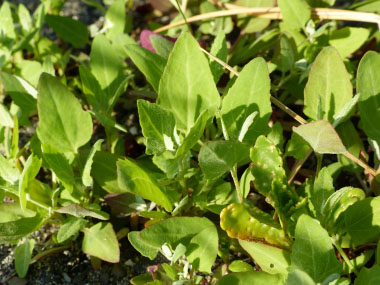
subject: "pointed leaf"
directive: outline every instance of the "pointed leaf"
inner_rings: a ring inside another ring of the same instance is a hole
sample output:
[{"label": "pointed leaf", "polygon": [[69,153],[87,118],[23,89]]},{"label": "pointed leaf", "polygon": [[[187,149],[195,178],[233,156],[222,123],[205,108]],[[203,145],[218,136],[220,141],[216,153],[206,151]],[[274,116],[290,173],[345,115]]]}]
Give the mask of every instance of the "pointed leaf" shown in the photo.
[{"label": "pointed leaf", "polygon": [[145,76],[147,80],[152,86],[156,92],[158,92],[160,79],[164,71],[166,63],[166,59],[161,56],[150,51],[137,45],[130,45],[132,44],[126,46],[124,50],[132,60],[137,67]]},{"label": "pointed leaf", "polygon": [[178,129],[182,129],[189,131],[194,124],[196,120],[204,110],[208,110],[209,114],[209,118],[212,118],[220,104],[220,97],[216,88],[207,60],[199,48],[198,42],[188,33],[183,33],[177,41],[170,55],[159,85],[159,94],[158,103],[163,107],[173,112]]},{"label": "pointed leaf", "polygon": [[77,204],[70,204],[70,205],[59,208],[54,211],[60,213],[64,214],[68,214],[74,216],[78,218],[85,217],[90,217],[102,220],[107,220],[109,219],[108,215],[101,215],[101,214],[83,207]]},{"label": "pointed leaf", "polygon": [[[211,48],[210,53],[216,57],[224,62],[228,61],[227,60],[228,50],[226,41],[226,37],[224,32],[220,32],[215,38]],[[209,60],[210,62],[210,68],[214,78],[215,83],[217,83],[224,72],[224,67],[214,60],[210,58]]]},{"label": "pointed leaf", "polygon": [[319,173],[317,178],[312,187],[309,199],[313,206],[316,216],[320,221],[322,214],[322,210],[324,207],[328,198],[336,191],[333,185],[333,180],[331,176],[327,167],[323,167]]},{"label": "pointed leaf", "polygon": [[367,40],[370,34],[370,30],[364,28],[348,27],[344,27],[344,28],[332,31],[330,35],[329,44],[337,49],[340,53],[343,59],[344,58],[353,53],[361,47]]},{"label": "pointed leaf", "polygon": [[81,230],[85,227],[88,222],[87,220],[80,218],[69,216],[60,227],[60,228],[57,235],[57,239],[58,243],[61,243],[78,234],[80,230]]},{"label": "pointed leaf", "polygon": [[231,139],[237,139],[247,117],[256,111],[259,113],[256,117],[253,123],[248,129],[244,137],[244,141],[253,143],[259,135],[266,133],[269,128],[268,125],[268,121],[272,111],[270,100],[270,82],[267,64],[262,58],[256,58],[245,66],[234,84],[229,90],[227,95],[223,100],[221,114],[228,133]]},{"label": "pointed leaf", "polygon": [[249,148],[245,145],[237,141],[215,141],[213,142],[209,142],[203,145],[199,154],[199,163],[203,173],[207,179],[214,179],[218,178],[224,174],[232,169],[234,165],[245,159],[249,157]]},{"label": "pointed leaf", "polygon": [[25,236],[38,229],[42,223],[43,219],[41,216],[37,215],[33,217],[22,218],[18,220],[4,223],[0,223],[0,244],[13,242]]},{"label": "pointed leaf", "polygon": [[121,189],[125,192],[130,192],[152,201],[166,208],[166,210],[171,211],[172,209],[172,205],[168,197],[164,191],[160,188],[155,180],[143,169],[129,159],[122,160],[118,160],[117,165],[117,171],[118,183]]},{"label": "pointed leaf", "polygon": [[377,123],[380,119],[380,71],[378,67],[380,63],[380,55],[375,52],[370,51],[363,57],[359,65],[357,75],[357,90],[360,95],[359,102],[360,118],[365,132],[370,139],[374,140],[378,143],[380,143],[380,130]]},{"label": "pointed leaf", "polygon": [[342,270],[342,263],[338,261],[329,236],[325,229],[324,230],[318,221],[306,215],[302,215],[298,220],[295,232],[295,242],[292,249],[291,258],[291,265],[307,273],[316,282],[322,282],[330,275],[334,273],[340,274]]},{"label": "pointed leaf", "polygon": [[294,29],[300,29],[304,28],[307,22],[311,17],[311,10],[305,1],[301,0],[278,0],[278,4],[280,8],[284,23],[290,27]]},{"label": "pointed leaf", "polygon": [[338,51],[333,47],[325,47],[319,54],[315,60],[309,75],[309,78],[304,91],[304,98],[305,104],[304,113],[312,119],[317,120],[319,97],[322,103],[321,107],[323,114],[323,119],[332,122],[334,121],[333,116],[339,112],[353,96],[352,86],[349,75],[346,70],[344,63]]},{"label": "pointed leaf", "polygon": [[320,154],[335,154],[346,153],[347,151],[340,138],[336,131],[328,121],[320,120],[322,121],[318,121],[302,125],[298,127],[293,127],[293,131],[300,136],[312,147],[314,151]]},{"label": "pointed leaf", "polygon": [[380,282],[380,266],[376,265],[372,266],[374,267],[368,268],[364,267],[360,272],[356,279],[354,284],[357,285],[367,285],[371,284],[372,285],[379,284]]},{"label": "pointed leaf", "polygon": [[15,265],[16,271],[18,275],[20,278],[24,278],[26,275],[28,271],[29,267],[29,263],[30,263],[34,247],[35,241],[34,239],[27,239],[24,243],[16,247],[15,252]]},{"label": "pointed leaf", "polygon": [[137,102],[140,122],[143,134],[146,139],[146,154],[160,154],[167,150],[174,151],[175,141],[174,137],[175,127],[175,120],[173,114],[156,104],[151,103],[145,100],[138,100]]},{"label": "pointed leaf", "polygon": [[84,166],[82,176],[82,181],[84,185],[88,187],[92,186],[93,182],[93,178],[91,176],[91,170],[93,162],[93,159],[96,152],[101,150],[101,146],[103,142],[103,139],[98,139],[100,140],[97,140],[91,149],[90,153],[89,153]]},{"label": "pointed leaf", "polygon": [[26,209],[27,199],[26,195],[28,190],[29,184],[36,176],[38,173],[40,169],[42,164],[42,160],[38,158],[38,157],[34,155],[30,155],[27,160],[24,167],[23,171],[21,174],[19,184],[19,196],[21,208],[24,210]]},{"label": "pointed leaf", "polygon": [[84,253],[97,257],[108,262],[114,263],[118,263],[120,259],[120,251],[118,241],[115,233],[111,224],[111,223],[100,222],[88,229],[84,229],[84,237],[82,245],[82,249]]},{"label": "pointed leaf", "polygon": [[92,133],[92,122],[90,114],[83,110],[78,100],[56,79],[50,75],[45,73],[41,75],[39,85],[38,102],[39,124],[37,130],[38,136],[42,144],[48,144],[53,146],[63,152],[77,152],[78,148],[86,143],[90,140]]}]

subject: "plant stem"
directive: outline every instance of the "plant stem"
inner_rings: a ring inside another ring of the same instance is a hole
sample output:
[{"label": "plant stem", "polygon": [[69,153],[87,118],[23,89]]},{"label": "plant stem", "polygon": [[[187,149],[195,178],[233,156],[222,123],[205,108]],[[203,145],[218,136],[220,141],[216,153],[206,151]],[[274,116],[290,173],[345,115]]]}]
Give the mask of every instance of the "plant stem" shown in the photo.
[{"label": "plant stem", "polygon": [[243,199],[244,200],[242,195],[240,185],[237,174],[237,165],[235,165],[231,171],[231,175],[233,179],[238,196],[240,204],[241,203],[243,203]]},{"label": "plant stem", "polygon": [[181,5],[180,5],[178,0],[176,0],[176,3],[179,11],[184,20],[185,25],[186,24],[188,28],[190,33],[192,34],[192,30],[190,25],[186,18],[186,17],[182,9]]},{"label": "plant stem", "polygon": [[332,239],[332,242],[337,249],[340,254],[344,260],[347,264],[348,266],[355,274],[357,277],[359,274],[359,273],[357,269],[348,257],[344,251],[337,243],[334,238],[330,238]]}]

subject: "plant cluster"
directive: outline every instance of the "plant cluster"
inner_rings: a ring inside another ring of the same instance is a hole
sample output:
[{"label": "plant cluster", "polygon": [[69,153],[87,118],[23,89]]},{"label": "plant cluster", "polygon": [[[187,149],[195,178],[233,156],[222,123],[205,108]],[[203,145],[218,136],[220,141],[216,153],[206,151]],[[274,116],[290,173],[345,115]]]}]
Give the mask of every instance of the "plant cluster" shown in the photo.
[{"label": "plant cluster", "polygon": [[[173,12],[172,26],[164,27],[157,22],[149,22],[145,28],[162,32],[156,33],[134,27],[131,12],[133,1],[105,0],[106,9],[96,1],[85,1],[106,14],[103,27],[87,26],[77,20],[59,15],[65,0],[46,0],[32,14],[22,5],[5,2],[0,7],[0,231],[0,243],[15,244],[15,268],[20,277],[26,276],[30,264],[47,254],[69,248],[73,242],[79,242],[95,268],[102,261],[116,263],[120,260],[120,240],[125,239],[143,256],[153,259],[161,252],[168,261],[131,280],[132,284],[350,284],[380,284],[380,174],[380,83],[379,26],[371,23],[349,25],[333,20],[324,21],[315,8],[332,7],[334,0],[202,1],[151,1],[157,15]],[[35,243],[28,235],[46,224],[59,225],[59,231],[51,237],[56,246],[50,250],[33,254]],[[348,20],[367,21],[352,15],[377,19],[375,14],[357,14],[353,12],[380,12],[380,0],[357,1],[347,9]],[[133,130],[119,122],[122,112],[138,112],[139,130]],[[253,17],[241,8],[268,7],[267,17]],[[126,138],[131,132],[144,150],[127,151],[131,146]],[[110,221],[115,216],[128,217],[128,225],[120,227]],[[41,32],[48,26],[58,37],[54,41]],[[270,21],[271,13],[281,13],[282,21]],[[192,16],[202,14],[203,18],[196,23]],[[141,33],[141,46],[133,38]],[[235,16],[223,15],[230,8]],[[334,9],[327,9],[327,13],[334,15]]]}]

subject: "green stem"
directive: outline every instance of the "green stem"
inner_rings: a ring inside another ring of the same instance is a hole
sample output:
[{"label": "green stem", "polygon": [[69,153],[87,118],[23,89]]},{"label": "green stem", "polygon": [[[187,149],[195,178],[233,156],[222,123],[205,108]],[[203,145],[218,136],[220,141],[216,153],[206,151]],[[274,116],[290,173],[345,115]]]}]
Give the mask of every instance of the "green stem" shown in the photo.
[{"label": "green stem", "polygon": [[179,182],[182,188],[182,192],[183,196],[185,196],[189,193],[187,193],[187,188],[185,176],[183,163],[183,159],[182,159],[178,162],[179,164],[179,171],[180,169],[179,177]]},{"label": "green stem", "polygon": [[192,34],[192,30],[190,24],[189,24],[183,11],[182,12],[182,8],[181,5],[180,5],[178,0],[176,0],[176,2],[178,9],[186,24],[188,28],[190,33]]},{"label": "green stem", "polygon": [[240,204],[241,203],[243,203],[243,199],[244,200],[242,195],[240,185],[237,174],[237,165],[235,165],[231,171],[231,173],[235,186],[238,196]]},{"label": "green stem", "polygon": [[335,246],[342,257],[347,264],[348,266],[358,277],[359,273],[357,269],[348,257],[344,251],[338,244],[335,240],[336,239],[332,238],[332,241],[334,245]]}]

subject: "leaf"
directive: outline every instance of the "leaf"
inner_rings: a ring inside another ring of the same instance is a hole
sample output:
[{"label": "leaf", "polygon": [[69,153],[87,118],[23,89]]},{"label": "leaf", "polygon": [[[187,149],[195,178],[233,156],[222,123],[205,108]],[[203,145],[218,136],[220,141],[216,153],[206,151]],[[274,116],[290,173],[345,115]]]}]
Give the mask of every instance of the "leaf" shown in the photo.
[{"label": "leaf", "polygon": [[283,280],[281,276],[279,275],[272,275],[265,272],[241,272],[239,273],[235,273],[229,274],[223,277],[217,284],[218,285],[232,285],[230,284],[239,285],[253,285],[251,284],[260,285],[267,285],[269,284],[274,285],[278,285],[283,284]]},{"label": "leaf", "polygon": [[[216,57],[224,62],[228,61],[227,60],[228,50],[226,41],[226,37],[224,32],[220,32],[215,38],[211,47],[210,53]],[[213,75],[215,83],[217,83],[224,72],[224,67],[221,65],[216,61],[211,58],[209,59],[210,65],[210,69]]]},{"label": "leaf", "polygon": [[215,226],[213,225],[202,230],[196,235],[191,239],[190,243],[187,247],[186,257],[193,267],[204,273],[211,273],[211,268],[215,261],[218,251],[218,234]]},{"label": "leaf", "polygon": [[118,263],[120,260],[120,251],[118,241],[115,233],[111,224],[111,223],[100,222],[89,228],[84,229],[84,237],[82,245],[82,249],[84,253],[94,256],[111,263]]},{"label": "leaf", "polygon": [[378,242],[380,235],[380,197],[373,198],[367,198],[363,200],[359,201],[355,203],[346,210],[343,214],[344,224],[341,230],[344,234],[343,235],[343,239],[342,246],[345,247],[356,247],[356,246],[371,242]]},{"label": "leaf", "polygon": [[152,260],[156,257],[160,248],[160,247],[153,246],[143,240],[139,237],[140,232],[136,231],[133,231],[128,234],[128,237],[129,241],[134,248],[142,255],[151,259]]},{"label": "leaf", "polygon": [[292,249],[291,258],[291,265],[305,272],[317,283],[322,282],[330,275],[334,273],[340,274],[342,270],[342,263],[337,260],[334,248],[331,243],[331,240],[328,234],[317,221],[304,214],[299,217],[296,227],[295,234],[295,241]]},{"label": "leaf", "polygon": [[125,6],[126,4],[124,0],[118,0],[113,2],[111,6],[110,5],[105,15],[105,20],[104,27],[108,27],[106,34],[107,37],[111,40],[113,40],[117,35],[122,34],[124,33],[124,29],[126,24],[126,11]]},{"label": "leaf", "polygon": [[298,56],[297,51],[297,47],[295,42],[291,36],[286,34],[282,34],[279,41],[278,45],[276,49],[273,61],[277,66],[278,69],[283,72],[286,72],[290,70],[293,70]]},{"label": "leaf", "polygon": [[175,144],[175,140],[174,136],[175,132],[175,120],[173,114],[156,104],[151,103],[145,100],[138,100],[137,103],[140,123],[144,137],[146,138],[146,154],[160,154],[167,150],[174,151]]},{"label": "leaf", "polygon": [[90,60],[91,73],[94,75],[103,91],[107,94],[109,100],[119,85],[119,83],[125,78],[121,78],[120,74],[122,70],[123,63],[118,57],[114,49],[107,38],[103,35],[99,33],[94,39],[91,47]]},{"label": "leaf", "polygon": [[85,144],[90,140],[92,133],[92,122],[90,114],[82,110],[80,103],[59,81],[50,75],[45,73],[40,76],[38,99],[39,124],[37,130],[37,134],[42,144],[52,145],[61,152],[72,152],[76,153],[79,147]]},{"label": "leaf", "polygon": [[268,121],[272,111],[270,100],[270,82],[267,64],[262,58],[255,58],[245,66],[234,84],[229,90],[225,98],[223,99],[221,112],[223,121],[230,139],[237,139],[247,117],[251,114],[256,111],[259,113],[256,117],[253,124],[249,127],[243,141],[253,143],[260,134],[264,134],[269,130]]},{"label": "leaf", "polygon": [[14,255],[15,261],[15,265],[16,271],[19,277],[20,278],[24,278],[26,275],[28,271],[35,243],[35,239],[26,239],[24,243],[16,247],[15,252],[15,257]]},{"label": "leaf", "polygon": [[62,207],[53,211],[64,214],[68,214],[74,216],[78,218],[85,217],[91,217],[97,219],[103,220],[107,220],[109,219],[109,215],[103,215],[91,210],[87,209],[83,207],[78,204],[70,204],[70,205]]},{"label": "leaf", "polygon": [[337,49],[342,57],[343,59],[358,50],[367,40],[370,34],[369,30],[364,28],[348,27],[344,27],[344,28],[332,31],[330,35],[329,44]]},{"label": "leaf", "polygon": [[152,33],[149,37],[149,38],[151,42],[152,46],[157,53],[159,55],[166,59],[168,59],[169,56],[174,46],[174,43],[171,41],[163,37],[163,36]]},{"label": "leaf", "polygon": [[164,207],[166,210],[171,211],[172,209],[172,205],[168,197],[164,191],[160,188],[155,180],[143,169],[129,159],[125,159],[123,160],[118,160],[117,165],[117,174],[119,187],[125,192],[130,192],[152,201]]},{"label": "leaf", "polygon": [[141,231],[139,237],[144,241],[149,243],[153,247],[157,247],[159,248],[166,243],[170,244],[174,249],[180,242],[186,246],[192,237],[196,236],[199,233],[206,228],[213,227],[214,225],[211,221],[206,218],[194,217],[174,217],[156,223],[148,227]]},{"label": "leaf", "polygon": [[236,164],[245,159],[249,157],[249,148],[245,145],[237,141],[212,141],[214,142],[209,142],[203,145],[199,153],[199,164],[207,180],[208,179],[216,179],[232,169]]},{"label": "leaf", "polygon": [[45,17],[45,20],[49,27],[53,29],[55,33],[56,33],[66,41],[72,44],[75,48],[79,48],[85,45],[89,40],[89,35],[87,30],[87,26],[81,22],[68,17],[64,17],[56,15],[47,14]]},{"label": "leaf", "polygon": [[304,91],[304,105],[305,103],[304,113],[312,119],[316,120],[318,112],[318,101],[320,96],[321,99],[323,115],[323,119],[333,122],[334,115],[339,113],[340,111],[353,96],[352,86],[349,75],[346,70],[345,66],[339,53],[334,47],[325,47],[319,54],[315,60],[310,71],[309,78]]},{"label": "leaf", "polygon": [[38,173],[40,169],[43,161],[36,156],[32,154],[28,158],[26,162],[23,170],[20,177],[19,184],[19,196],[21,208],[24,210],[26,209],[27,199],[27,193],[29,185],[30,182],[35,178]]},{"label": "leaf", "polygon": [[0,34],[4,34],[5,38],[12,39],[16,39],[16,35],[14,27],[14,23],[13,21],[12,14],[9,3],[6,1],[1,5],[0,14],[0,20],[1,18],[0,25]]},{"label": "leaf", "polygon": [[60,228],[57,235],[57,239],[58,243],[60,243],[64,242],[73,236],[77,235],[81,229],[82,230],[85,227],[88,222],[88,221],[84,219],[71,216],[69,216],[63,223],[60,227]]},{"label": "leaf", "polygon": [[310,8],[307,3],[302,0],[278,0],[278,4],[280,8],[284,23],[290,27],[294,29],[301,29],[305,27],[307,22],[311,17],[311,12]]},{"label": "leaf", "polygon": [[13,242],[27,235],[36,230],[41,226],[43,219],[41,216],[37,215],[33,217],[20,218],[22,219],[14,221],[4,223],[0,223],[0,244]]},{"label": "leaf", "polygon": [[380,61],[380,55],[375,52],[371,51],[366,53],[360,62],[357,73],[357,90],[360,95],[359,102],[360,117],[363,128],[367,136],[378,143],[380,143],[380,130],[376,123],[380,118],[380,72],[378,68]]},{"label": "leaf", "polygon": [[133,209],[131,205],[137,202],[136,196],[130,193],[122,193],[120,194],[107,194],[104,198],[105,201],[112,210],[112,211],[116,213],[120,213],[129,214],[135,211],[134,207]]},{"label": "leaf", "polygon": [[312,147],[314,151],[320,154],[337,154],[346,153],[347,151],[341,140],[339,136],[335,130],[329,122],[324,120],[321,120],[310,123],[305,124],[298,127],[293,127],[293,131],[300,136]]},{"label": "leaf", "polygon": [[11,184],[14,184],[19,180],[20,174],[19,170],[8,160],[4,158],[2,154],[0,154],[0,177],[6,181]]},{"label": "leaf", "polygon": [[334,4],[336,0],[306,0],[312,8],[313,7],[329,7],[333,5],[334,5]]},{"label": "leaf", "polygon": [[17,220],[26,217],[31,217],[35,216],[36,213],[34,211],[27,209],[23,211],[20,205],[21,204],[16,202],[12,203],[7,203],[5,202],[0,204],[0,214],[1,212],[0,219],[0,223],[4,223]]},{"label": "leaf", "polygon": [[331,176],[327,167],[323,167],[320,171],[316,180],[311,188],[309,200],[313,206],[314,213],[319,221],[322,216],[322,211],[325,205],[327,200],[335,191],[333,184],[333,180]]},{"label": "leaf", "polygon": [[371,268],[367,268],[365,267],[361,270],[354,283],[356,285],[370,285],[370,284],[374,285],[379,284],[380,280],[380,266],[376,265],[375,265]]},{"label": "leaf", "polygon": [[305,157],[310,148],[309,144],[300,136],[298,135],[294,132],[292,132],[291,137],[291,138],[288,142],[286,148],[286,155],[295,157],[297,159],[301,159]]},{"label": "leaf", "polygon": [[117,155],[106,152],[99,151],[95,153],[93,161],[92,169],[91,170],[91,174],[95,181],[105,190],[110,193],[120,193],[124,192],[119,186],[117,180],[117,168],[116,164],[119,157]]},{"label": "leaf", "polygon": [[255,263],[255,264],[259,265],[262,270],[268,273],[273,274],[278,274],[287,275],[288,272],[287,269],[290,265],[290,254],[288,251],[275,247],[267,245],[260,243],[247,241],[243,240],[239,240],[239,243],[245,251],[247,251],[249,255]]},{"label": "leaf", "polygon": [[347,120],[348,120],[355,108],[356,104],[359,100],[360,96],[360,94],[356,94],[350,101],[349,100],[346,104],[339,112],[340,113],[335,114],[333,118],[334,118],[333,127],[335,128],[339,126],[339,125]]},{"label": "leaf", "polygon": [[161,56],[139,46],[130,44],[125,47],[125,51],[137,67],[145,76],[147,80],[152,86],[156,92],[158,92],[160,79],[164,71],[166,63],[166,59]]},{"label": "leaf", "polygon": [[178,39],[169,57],[168,62],[162,75],[159,86],[159,91],[158,104],[172,112],[175,118],[178,129],[183,129],[188,132],[195,123],[197,119],[204,110],[208,110],[209,118],[212,118],[220,104],[220,97],[216,88],[207,60],[199,48],[198,42],[188,33],[184,33]]},{"label": "leaf", "polygon": [[301,284],[304,285],[317,285],[309,275],[305,272],[301,270],[292,268],[285,283],[285,285]]},{"label": "leaf", "polygon": [[93,159],[96,152],[101,150],[102,142],[103,144],[103,139],[98,139],[100,140],[97,140],[91,149],[90,153],[89,153],[84,166],[82,176],[82,182],[85,186],[89,187],[93,185],[93,179],[91,176],[91,170],[93,162]]},{"label": "leaf", "polygon": [[[239,28],[243,29],[245,33],[252,33],[259,32],[266,28],[270,23],[270,20],[261,18],[251,17],[251,15],[238,15],[238,20],[237,24]],[[235,3],[236,5],[246,7],[273,7],[276,1],[272,0],[237,0]]]},{"label": "leaf", "polygon": [[231,262],[228,267],[228,270],[232,272],[245,272],[250,271],[254,272],[255,271],[253,267],[253,266],[248,263],[241,260],[235,260]]},{"label": "leaf", "polygon": [[0,104],[0,126],[5,127],[13,128],[14,124],[13,118],[12,117],[8,110],[4,105]]},{"label": "leaf", "polygon": [[201,137],[203,133],[207,123],[208,122],[209,114],[207,110],[204,110],[200,115],[195,122],[195,123],[190,129],[183,141],[179,147],[176,153],[176,158],[180,158],[186,155],[191,149],[198,141]]},{"label": "leaf", "polygon": [[62,183],[69,192],[73,192],[73,186],[75,182],[73,170],[67,159],[64,154],[61,153],[51,145],[42,145],[43,157],[51,169],[61,181]]}]

